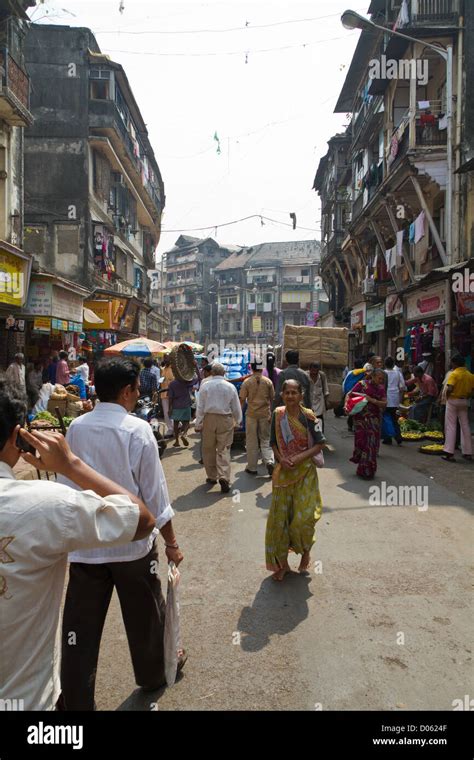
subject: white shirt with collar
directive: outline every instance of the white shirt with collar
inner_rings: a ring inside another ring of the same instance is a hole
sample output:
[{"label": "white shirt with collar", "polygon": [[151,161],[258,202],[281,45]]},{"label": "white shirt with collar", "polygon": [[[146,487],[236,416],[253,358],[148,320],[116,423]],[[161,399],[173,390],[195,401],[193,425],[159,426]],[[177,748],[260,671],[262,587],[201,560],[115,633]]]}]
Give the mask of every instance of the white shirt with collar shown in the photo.
[{"label": "white shirt with collar", "polygon": [[[135,495],[139,495],[156,519],[156,527],[148,538],[117,547],[75,552],[69,557],[69,561],[93,564],[130,561],[144,557],[151,550],[155,538],[159,531],[175,514],[170,504],[166,481],[159,455],[158,447],[151,428],[147,422],[128,413],[120,404],[101,402],[90,412],[73,421],[68,430],[66,439],[75,454],[101,474],[119,484]],[[57,480],[76,488],[73,483],[60,476]]]},{"label": "white shirt with collar", "polygon": [[196,415],[196,419],[195,423],[197,427],[201,427],[205,414],[210,414],[233,415],[236,424],[240,424],[242,420],[242,412],[238,393],[234,385],[221,376],[213,376],[201,386],[197,403]]},{"label": "white shirt with collar", "polygon": [[75,370],[71,373],[72,377],[75,374],[79,375],[86,385],[89,383],[89,367],[87,363],[80,364],[82,365],[77,366]]},{"label": "white shirt with collar", "polygon": [[59,671],[60,647],[60,606],[64,588],[68,552],[91,547],[112,546],[132,540],[138,526],[139,508],[125,495],[100,497],[91,491],[81,491],[44,480],[16,480],[13,471],[6,463],[0,462],[0,699],[22,700],[24,710],[54,710],[60,692]]}]

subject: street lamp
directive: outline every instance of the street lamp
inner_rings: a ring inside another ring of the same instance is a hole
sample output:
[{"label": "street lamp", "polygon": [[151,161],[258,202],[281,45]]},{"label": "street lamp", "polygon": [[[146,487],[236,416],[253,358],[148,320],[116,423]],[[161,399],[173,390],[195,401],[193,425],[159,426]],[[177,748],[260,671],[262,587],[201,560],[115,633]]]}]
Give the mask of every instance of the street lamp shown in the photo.
[{"label": "street lamp", "polygon": [[442,57],[446,64],[447,100],[447,164],[446,211],[447,226],[446,233],[446,252],[448,265],[452,263],[452,226],[453,166],[453,45],[448,45],[446,49],[420,39],[375,23],[352,10],[346,10],[341,17],[341,21],[344,27],[349,30],[360,29],[364,31],[375,29],[381,30],[391,35],[400,37],[409,41],[422,44]]}]

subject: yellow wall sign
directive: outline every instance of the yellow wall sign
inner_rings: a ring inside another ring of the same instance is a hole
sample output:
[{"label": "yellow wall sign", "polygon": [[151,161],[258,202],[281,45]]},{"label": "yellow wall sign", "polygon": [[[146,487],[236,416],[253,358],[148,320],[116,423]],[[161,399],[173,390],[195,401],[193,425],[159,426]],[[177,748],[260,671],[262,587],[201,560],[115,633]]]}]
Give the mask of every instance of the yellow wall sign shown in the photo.
[{"label": "yellow wall sign", "polygon": [[51,319],[46,317],[37,317],[34,319],[33,330],[40,332],[45,332],[49,333],[51,330]]},{"label": "yellow wall sign", "polygon": [[262,321],[261,317],[253,317],[252,320],[252,329],[254,334],[256,334],[262,332]]},{"label": "yellow wall sign", "polygon": [[0,247],[0,303],[4,303],[20,307],[24,304],[28,287],[29,261],[5,250]]}]

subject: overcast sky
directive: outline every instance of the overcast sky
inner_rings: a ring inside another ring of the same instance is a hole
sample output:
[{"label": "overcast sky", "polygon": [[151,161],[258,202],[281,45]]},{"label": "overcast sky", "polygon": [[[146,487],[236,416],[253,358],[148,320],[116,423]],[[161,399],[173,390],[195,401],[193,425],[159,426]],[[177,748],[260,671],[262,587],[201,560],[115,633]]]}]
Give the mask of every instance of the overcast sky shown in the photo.
[{"label": "overcast sky", "polygon": [[[48,0],[31,14],[39,22],[91,27],[103,52],[124,66],[144,119],[165,185],[166,201],[159,253],[171,248],[182,229],[197,237],[216,236],[214,229],[200,231],[195,228],[218,225],[255,214],[290,224],[289,212],[296,212],[298,228],[294,231],[290,226],[252,219],[217,230],[217,241],[244,245],[281,240],[320,239],[320,212],[317,194],[311,189],[319,160],[326,152],[328,139],[347,124],[346,116],[332,113],[360,34],[343,29],[339,15],[351,4],[350,0],[323,0],[280,2],[217,0],[213,2],[122,0],[123,13],[119,12],[121,0]],[[354,0],[355,9],[365,13],[370,3]],[[220,154],[213,134],[219,136]]]}]

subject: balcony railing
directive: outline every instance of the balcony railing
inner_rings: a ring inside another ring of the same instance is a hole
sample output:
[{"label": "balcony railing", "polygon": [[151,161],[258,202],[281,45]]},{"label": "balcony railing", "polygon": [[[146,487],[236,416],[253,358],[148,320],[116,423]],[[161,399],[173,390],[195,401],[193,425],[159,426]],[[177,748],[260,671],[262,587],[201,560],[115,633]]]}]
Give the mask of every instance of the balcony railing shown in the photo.
[{"label": "balcony railing", "polygon": [[460,11],[459,0],[411,0],[411,10],[410,19],[413,24],[447,24],[456,22]]},{"label": "balcony railing", "polygon": [[0,75],[1,79],[0,104],[0,117],[12,126],[28,126],[32,124],[33,118],[30,112],[30,81],[28,75],[18,64],[10,54],[6,47],[0,50]]}]

